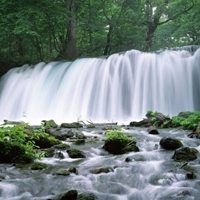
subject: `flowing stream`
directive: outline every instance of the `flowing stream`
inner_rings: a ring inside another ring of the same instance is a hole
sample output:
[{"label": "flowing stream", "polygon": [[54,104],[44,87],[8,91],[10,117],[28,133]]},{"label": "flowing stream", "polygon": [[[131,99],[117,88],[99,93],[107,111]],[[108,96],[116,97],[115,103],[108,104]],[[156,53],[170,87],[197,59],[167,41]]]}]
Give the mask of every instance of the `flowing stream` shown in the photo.
[{"label": "flowing stream", "polygon": [[143,118],[148,110],[158,111],[170,116],[176,115],[182,111],[200,111],[200,49],[182,48],[183,49],[168,50],[152,53],[146,53],[135,50],[131,50],[120,54],[114,54],[106,58],[84,58],[78,59],[73,62],[62,62],[40,63],[34,66],[25,65],[11,70],[1,78],[0,85],[0,123],[5,119],[10,120],[20,120],[25,116],[25,120],[32,124],[40,124],[41,120],[53,119],[59,124],[63,122],[71,122],[79,120],[91,120],[94,122],[109,122],[116,121],[119,123],[128,123],[134,120],[139,120]]},{"label": "flowing stream", "polygon": [[[100,200],[178,200],[199,200],[200,196],[200,181],[199,177],[200,171],[200,163],[199,154],[197,159],[187,163],[188,169],[192,170],[197,176],[195,179],[188,179],[185,174],[192,173],[181,168],[186,162],[175,162],[172,158],[174,151],[165,150],[160,147],[159,142],[162,137],[169,136],[179,138],[185,146],[194,147],[200,152],[200,139],[188,138],[189,131],[176,129],[159,129],[160,135],[150,135],[145,128],[134,128],[124,129],[126,133],[134,136],[137,140],[137,145],[141,151],[120,155],[112,155],[102,149],[103,143],[102,139],[105,138],[105,132],[97,128],[93,130],[82,129],[83,133],[88,136],[89,140],[85,145],[74,145],[67,141],[70,145],[83,150],[87,158],[77,159],[71,159],[65,151],[64,158],[60,159],[55,157],[49,158],[44,158],[40,161],[48,164],[48,168],[43,170],[31,170],[29,165],[16,165],[0,164],[0,200],[42,200],[55,199],[59,194],[75,188],[79,194],[85,192],[91,192]],[[77,167],[78,174],[71,173],[69,176],[54,175],[55,171],[61,168],[66,169],[72,167]],[[97,174],[89,173],[91,169],[109,167],[110,173],[101,173]],[[96,142],[90,142],[95,138],[97,138]],[[124,161],[128,156],[129,162]]]}]

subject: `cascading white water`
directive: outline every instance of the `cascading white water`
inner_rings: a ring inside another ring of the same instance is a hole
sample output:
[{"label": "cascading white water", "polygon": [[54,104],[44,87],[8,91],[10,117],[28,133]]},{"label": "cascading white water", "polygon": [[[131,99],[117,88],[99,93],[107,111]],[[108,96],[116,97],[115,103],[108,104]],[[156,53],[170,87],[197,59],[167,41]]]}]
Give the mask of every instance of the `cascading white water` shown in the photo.
[{"label": "cascading white water", "polygon": [[91,120],[94,122],[104,122],[115,121],[124,123],[128,123],[133,120],[139,120],[146,115],[147,110],[159,111],[167,115],[173,116],[182,111],[195,111],[200,110],[200,48],[193,54],[186,50],[177,50],[179,51],[168,50],[158,53],[144,53],[139,51],[133,50],[120,54],[114,54],[106,58],[86,58],[78,59],[73,62],[52,62],[48,64],[40,63],[35,66],[30,66],[26,65],[11,70],[1,78],[0,87],[0,119],[1,123],[4,119],[13,120],[21,120],[25,114],[25,120],[33,124],[40,124],[41,120],[46,119],[54,119],[57,123],[77,121],[78,119],[85,120]]}]

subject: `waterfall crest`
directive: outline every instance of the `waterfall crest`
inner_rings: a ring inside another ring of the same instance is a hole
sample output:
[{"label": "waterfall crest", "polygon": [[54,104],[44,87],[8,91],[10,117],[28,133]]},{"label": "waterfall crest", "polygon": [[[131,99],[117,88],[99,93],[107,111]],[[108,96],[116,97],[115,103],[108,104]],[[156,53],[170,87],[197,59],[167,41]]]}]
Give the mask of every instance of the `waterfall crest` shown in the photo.
[{"label": "waterfall crest", "polygon": [[193,52],[183,49],[181,50],[166,50],[159,53],[146,53],[135,50],[131,50],[120,54],[114,54],[106,58],[81,58],[71,62],[62,62],[40,63],[34,66],[25,65],[19,68],[12,69],[0,79],[0,119],[1,123],[4,119],[13,120],[21,120],[25,114],[25,120],[33,124],[40,124],[41,120],[48,119],[54,119],[57,123],[81,120],[91,120],[94,122],[108,122],[115,121],[123,123],[129,123],[130,121],[142,119],[145,115],[147,110],[158,111],[170,116],[176,115],[182,111],[200,111],[200,48]]}]

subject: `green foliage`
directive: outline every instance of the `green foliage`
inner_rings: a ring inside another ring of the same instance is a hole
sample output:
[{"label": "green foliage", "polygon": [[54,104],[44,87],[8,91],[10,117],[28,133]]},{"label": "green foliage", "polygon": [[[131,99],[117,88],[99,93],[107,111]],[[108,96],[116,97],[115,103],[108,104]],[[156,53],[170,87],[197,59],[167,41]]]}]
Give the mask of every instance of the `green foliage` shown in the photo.
[{"label": "green foliage", "polygon": [[186,119],[184,117],[174,116],[172,118],[172,125],[173,127],[177,127],[181,126],[181,123]]},{"label": "green foliage", "polygon": [[0,152],[1,155],[0,162],[17,162],[21,163],[25,162],[29,162],[33,160],[38,157],[36,153],[36,147],[34,141],[23,131],[29,126],[25,123],[20,123],[22,124],[15,125],[11,127],[12,126],[2,127],[0,129],[0,141],[1,145]]},{"label": "green foliage", "polygon": [[185,119],[181,122],[181,125],[188,129],[195,130],[197,126],[200,121],[200,112],[194,112],[194,113],[190,115]]},{"label": "green foliage", "polygon": [[12,125],[7,125],[0,128],[0,163],[12,163],[10,162],[19,163],[25,163],[33,161],[35,159],[40,159],[43,155],[44,154],[38,152],[39,146],[36,145],[37,141],[45,140],[46,141],[51,142],[49,143],[53,145],[61,143],[53,137],[48,137],[50,136],[41,130],[43,129],[35,129],[29,126],[27,123],[21,122],[20,124]]}]

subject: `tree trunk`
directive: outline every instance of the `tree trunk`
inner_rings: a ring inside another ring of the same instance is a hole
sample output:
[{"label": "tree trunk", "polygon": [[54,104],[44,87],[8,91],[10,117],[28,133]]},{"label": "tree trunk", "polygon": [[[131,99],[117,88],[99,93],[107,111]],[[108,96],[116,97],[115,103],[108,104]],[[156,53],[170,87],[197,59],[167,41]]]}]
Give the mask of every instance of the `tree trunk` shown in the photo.
[{"label": "tree trunk", "polygon": [[107,34],[107,40],[106,45],[104,51],[104,55],[109,55],[110,54],[111,46],[111,39],[113,30],[113,26],[111,25],[109,25],[109,30]]},{"label": "tree trunk", "polygon": [[73,60],[77,57],[76,46],[76,6],[74,0],[67,0],[65,1],[66,5],[66,8],[68,13],[69,22],[67,25],[67,32],[66,36],[62,36],[61,35],[60,40],[62,47],[62,49],[59,53],[59,54],[56,59],[58,60],[60,59],[64,59]]}]

